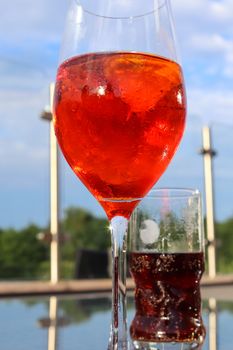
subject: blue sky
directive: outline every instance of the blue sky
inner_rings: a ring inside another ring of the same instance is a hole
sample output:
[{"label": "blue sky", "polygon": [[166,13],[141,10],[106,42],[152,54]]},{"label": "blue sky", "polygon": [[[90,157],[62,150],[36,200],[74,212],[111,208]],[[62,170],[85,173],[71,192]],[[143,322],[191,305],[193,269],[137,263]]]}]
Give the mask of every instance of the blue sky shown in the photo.
[{"label": "blue sky", "polygon": [[[49,221],[49,133],[48,124],[40,120],[39,116],[41,111],[48,102],[48,84],[55,76],[65,16],[69,0],[42,0],[35,2],[28,0],[14,0],[14,4],[0,0],[2,18],[0,24],[0,199],[0,227],[22,227],[33,221],[44,226]],[[233,127],[233,0],[197,0],[193,1],[181,0],[171,0],[175,19],[186,83],[188,100],[188,122],[184,139],[172,163],[158,185],[163,186],[180,186],[199,187],[203,192],[202,169],[202,158],[196,153],[201,146],[201,126],[208,123],[213,125],[214,144],[220,154],[215,160],[216,198],[216,212],[219,219],[233,215],[232,187],[233,175],[232,153],[233,143],[232,135]],[[61,165],[61,203],[62,209],[70,205],[83,206],[102,216],[103,211],[92,197],[74,176],[62,160]]]}]

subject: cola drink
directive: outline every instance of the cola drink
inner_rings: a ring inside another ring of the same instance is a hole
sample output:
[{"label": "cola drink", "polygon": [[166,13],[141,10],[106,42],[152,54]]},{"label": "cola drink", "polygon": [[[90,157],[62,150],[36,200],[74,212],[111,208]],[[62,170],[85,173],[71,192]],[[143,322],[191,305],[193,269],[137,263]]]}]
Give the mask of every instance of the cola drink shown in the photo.
[{"label": "cola drink", "polygon": [[205,339],[205,328],[203,324],[201,312],[200,280],[204,270],[204,256],[202,252],[182,253],[154,253],[132,252],[130,255],[130,271],[135,282],[135,305],[136,311],[135,316],[130,327],[130,333],[133,340],[144,342],[195,342],[199,344]]}]

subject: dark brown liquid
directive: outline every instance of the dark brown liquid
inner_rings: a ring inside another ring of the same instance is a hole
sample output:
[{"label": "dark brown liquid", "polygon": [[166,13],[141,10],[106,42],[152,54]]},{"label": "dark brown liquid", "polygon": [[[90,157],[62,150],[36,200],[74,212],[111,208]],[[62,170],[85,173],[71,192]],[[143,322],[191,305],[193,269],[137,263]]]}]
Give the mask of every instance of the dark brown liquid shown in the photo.
[{"label": "dark brown liquid", "polygon": [[195,341],[199,342],[203,340],[205,336],[205,329],[202,322],[201,311],[200,280],[204,270],[204,258],[203,253],[167,253],[163,254],[157,253],[130,253],[130,271],[135,281],[136,286],[135,293],[135,301],[136,313],[130,328],[130,333],[133,340],[157,342],[191,342]]}]

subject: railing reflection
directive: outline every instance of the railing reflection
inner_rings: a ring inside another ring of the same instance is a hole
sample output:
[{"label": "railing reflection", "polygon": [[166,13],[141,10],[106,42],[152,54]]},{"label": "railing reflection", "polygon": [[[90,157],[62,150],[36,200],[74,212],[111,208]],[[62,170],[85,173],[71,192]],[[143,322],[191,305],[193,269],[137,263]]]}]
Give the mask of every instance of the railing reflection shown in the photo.
[{"label": "railing reflection", "polygon": [[57,350],[58,348],[58,337],[59,327],[63,327],[68,325],[69,323],[69,319],[65,317],[59,317],[59,302],[58,297],[52,295],[49,299],[49,317],[47,318],[43,318],[39,320],[39,325],[43,328],[48,328],[48,350]]},{"label": "railing reflection", "polygon": [[208,302],[209,306],[208,315],[208,320],[209,326],[208,324],[209,342],[209,350],[218,350],[218,323],[217,321],[218,319],[217,302],[215,298],[210,298]]},{"label": "railing reflection", "polygon": [[50,321],[50,325],[48,331],[48,350],[56,350],[57,346],[57,333],[58,329],[57,325],[58,317],[57,318],[58,312],[58,301],[57,297],[54,297],[54,296],[50,298],[49,315]]}]

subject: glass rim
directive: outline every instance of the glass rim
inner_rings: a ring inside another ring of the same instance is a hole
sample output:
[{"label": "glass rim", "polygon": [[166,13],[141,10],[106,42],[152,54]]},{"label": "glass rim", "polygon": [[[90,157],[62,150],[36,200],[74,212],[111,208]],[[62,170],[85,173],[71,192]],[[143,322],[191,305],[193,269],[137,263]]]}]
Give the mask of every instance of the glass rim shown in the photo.
[{"label": "glass rim", "polygon": [[131,20],[134,18],[140,18],[148,16],[153,14],[163,7],[166,3],[169,0],[159,0],[159,3],[157,8],[150,11],[144,12],[146,13],[132,15],[130,16],[111,16],[103,15],[99,13],[95,13],[94,11],[89,10],[84,6],[81,4],[82,0],[74,0],[77,5],[82,7],[82,10],[89,15],[106,19],[117,20]]},{"label": "glass rim", "polygon": [[135,202],[143,200],[144,197],[127,198],[110,198],[100,197],[97,199],[101,202],[105,202],[120,203],[128,203]]},{"label": "glass rim", "polygon": [[163,187],[159,188],[155,188],[151,189],[143,199],[159,199],[166,198],[179,199],[192,198],[196,197],[199,198],[200,196],[200,192],[198,189],[194,188],[184,188],[180,187],[180,188],[167,187]]},{"label": "glass rim", "polygon": [[166,187],[163,187],[159,188],[152,188],[146,195],[142,197],[122,198],[108,198],[102,197],[98,199],[102,202],[124,203],[127,202],[127,203],[134,202],[139,202],[143,201],[147,199],[154,199],[171,198],[175,199],[176,198],[189,198],[200,197],[201,194],[199,190],[194,188],[180,188]]}]

